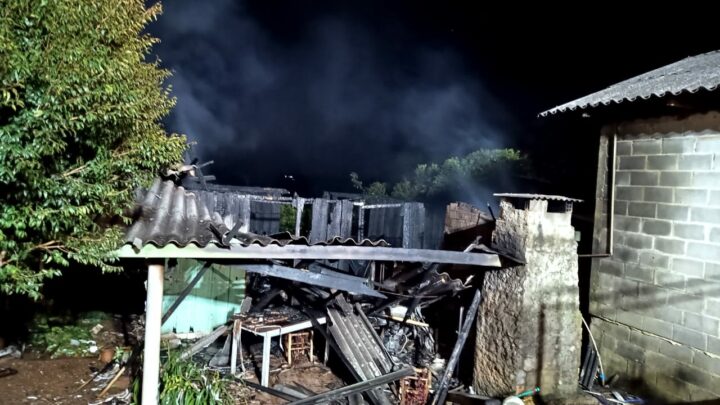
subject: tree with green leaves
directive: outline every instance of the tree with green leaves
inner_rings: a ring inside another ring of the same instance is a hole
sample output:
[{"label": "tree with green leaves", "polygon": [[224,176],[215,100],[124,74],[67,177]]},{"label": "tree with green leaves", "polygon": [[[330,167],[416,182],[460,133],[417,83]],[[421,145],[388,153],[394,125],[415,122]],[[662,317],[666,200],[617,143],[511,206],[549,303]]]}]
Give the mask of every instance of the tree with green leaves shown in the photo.
[{"label": "tree with green leaves", "polygon": [[415,200],[434,196],[461,186],[469,181],[476,182],[487,180],[494,174],[504,171],[513,171],[527,159],[519,151],[512,149],[480,149],[462,157],[451,157],[440,163],[421,164],[417,166],[413,173],[391,187],[385,183],[376,181],[367,186],[361,181],[358,174],[354,172],[350,174],[351,182],[355,188],[370,196],[388,196],[388,189],[391,197],[403,200]]},{"label": "tree with green leaves", "polygon": [[44,280],[61,274],[61,269],[71,264],[92,265],[107,271],[118,269],[108,262],[121,237],[121,228],[109,224],[127,222],[137,188],[149,185],[153,177],[181,161],[186,142],[183,136],[166,134],[161,122],[175,103],[165,82],[169,75],[149,53],[158,40],[145,32],[145,27],[161,13],[160,3],[147,7],[143,0],[0,0],[0,191],[0,291],[7,294],[24,294],[37,299]]}]

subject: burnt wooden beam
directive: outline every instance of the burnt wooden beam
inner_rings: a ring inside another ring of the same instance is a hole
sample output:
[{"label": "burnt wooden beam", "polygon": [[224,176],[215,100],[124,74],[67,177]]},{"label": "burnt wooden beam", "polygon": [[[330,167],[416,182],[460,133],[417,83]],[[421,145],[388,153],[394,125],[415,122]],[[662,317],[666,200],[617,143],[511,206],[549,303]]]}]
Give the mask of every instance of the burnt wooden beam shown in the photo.
[{"label": "burnt wooden beam", "polygon": [[195,344],[184,351],[180,354],[179,359],[182,360],[187,359],[214,342],[222,335],[228,331],[228,327],[226,325],[222,325],[213,331],[213,332],[197,341]]},{"label": "burnt wooden beam", "polygon": [[357,393],[361,393],[369,390],[398,380],[415,374],[414,370],[409,367],[405,368],[364,381],[363,381],[334,390],[296,401],[290,403],[294,405],[317,404],[324,403],[341,399]]},{"label": "burnt wooden beam", "polygon": [[323,287],[337,289],[353,293],[382,298],[387,297],[368,286],[365,279],[317,267],[310,267],[314,269],[320,269],[317,271],[308,271],[280,265],[270,264],[249,264],[240,266],[245,271],[259,274],[308,284]]},{"label": "burnt wooden beam", "polygon": [[236,380],[249,387],[269,394],[290,402],[298,400],[299,398],[291,395],[284,392],[279,391],[272,388],[266,387],[244,379],[236,378]]},{"label": "burnt wooden beam", "polygon": [[481,295],[480,290],[476,290],[475,295],[466,315],[466,317],[455,345],[435,392],[431,405],[439,405],[444,404],[447,396],[451,374],[455,370],[455,366],[459,359],[460,354],[470,331],[470,328],[475,320],[476,313],[481,301]]},{"label": "burnt wooden beam", "polygon": [[251,312],[257,312],[261,311],[276,297],[282,293],[283,288],[274,288],[269,291],[265,293],[259,301],[252,307]]},{"label": "burnt wooden beam", "polygon": [[[402,322],[403,323],[402,327],[409,320],[411,316],[414,312],[422,297],[420,293],[422,291],[417,291],[413,298],[410,304],[407,308],[405,315]],[[423,284],[430,280],[431,276],[436,270],[438,266],[436,265],[432,265],[428,267],[423,266],[425,273],[422,278],[418,285],[421,289],[425,289],[424,288]]]},{"label": "burnt wooden beam", "polygon": [[458,391],[449,391],[447,397],[448,401],[454,404],[465,405],[501,405],[501,400],[486,397],[467,393]]}]

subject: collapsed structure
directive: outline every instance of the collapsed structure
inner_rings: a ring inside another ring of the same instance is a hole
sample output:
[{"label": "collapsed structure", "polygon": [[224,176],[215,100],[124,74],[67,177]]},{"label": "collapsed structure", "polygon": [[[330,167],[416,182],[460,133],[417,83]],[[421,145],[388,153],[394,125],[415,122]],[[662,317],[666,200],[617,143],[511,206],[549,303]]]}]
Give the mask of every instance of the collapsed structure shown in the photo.
[{"label": "collapsed structure", "polygon": [[[415,374],[413,367],[428,367],[438,360],[433,333],[423,320],[421,309],[447,295],[454,295],[471,286],[467,281],[453,278],[439,268],[440,264],[486,268],[500,267],[500,256],[473,242],[467,252],[420,248],[425,238],[421,219],[423,207],[418,203],[366,204],[345,200],[280,198],[271,196],[213,193],[215,205],[224,207],[224,214],[209,210],[205,202],[211,198],[207,192],[190,192],[170,181],[157,180],[137,207],[136,220],[127,232],[127,243],[118,252],[123,259],[142,258],[149,261],[148,292],[143,383],[143,398],[151,404],[156,398],[160,325],[169,319],[204,276],[216,265],[241,269],[247,276],[243,305],[220,322],[220,327],[193,347],[199,348],[226,334],[230,343],[228,359],[233,369],[246,367],[237,355],[242,355],[242,340],[251,334],[264,338],[258,378],[261,387],[269,385],[269,361],[273,337],[307,329],[320,333],[357,383],[370,384],[360,388],[371,402],[380,404],[395,403],[399,392],[389,389],[388,382]],[[262,235],[245,231],[255,215],[252,210],[242,211],[255,202],[295,206],[295,233]],[[162,315],[163,282],[167,276],[172,277],[177,261],[191,259],[203,264],[184,276],[188,283]],[[389,239],[401,243],[403,247],[391,247],[385,239],[370,240],[361,236],[384,228]],[[384,212],[389,221],[379,220],[372,214],[364,216],[365,211],[374,209],[400,212],[399,220]],[[311,229],[302,229],[304,204],[312,204]],[[216,203],[220,201],[236,201],[237,205]],[[393,234],[390,226],[401,231]],[[378,330],[388,331],[380,336]]]},{"label": "collapsed structure", "polygon": [[[218,296],[225,296],[223,309],[204,326],[186,312],[167,324],[173,330],[208,329],[209,335],[191,347],[191,353],[226,335],[223,348],[209,363],[228,366],[232,372],[252,366],[259,369],[257,388],[295,403],[319,403],[347,397],[354,403],[427,403],[440,403],[458,393],[450,390],[464,343],[476,322],[473,388],[476,393],[497,397],[542,388],[544,395],[572,401],[577,389],[582,319],[578,309],[577,242],[570,221],[573,199],[539,195],[504,195],[498,219],[466,204],[450,204],[441,223],[419,203],[364,200],[355,196],[329,193],[322,198],[306,199],[275,189],[208,187],[201,178],[202,189],[190,192],[169,181],[158,181],[147,193],[119,256],[128,260],[141,258],[149,261],[143,401],[155,402],[161,328],[208,274],[218,283],[236,286],[217,295],[214,287],[197,301],[217,309]],[[718,397],[720,320],[717,291],[719,254],[717,163],[719,118],[717,99],[719,53],[713,52],[680,61],[540,114],[545,115],[581,110],[583,117],[599,117],[601,126],[593,242],[590,302],[591,326],[599,344],[587,345],[579,380],[590,389],[600,366],[601,383],[605,383],[600,353],[610,373],[642,384],[652,394],[668,400],[704,400]],[[348,385],[324,393],[289,387],[270,388],[270,356],[278,337],[288,363],[294,363],[294,352],[314,354],[318,338],[343,363]],[[263,338],[261,355],[244,358],[245,335]],[[426,307],[452,296],[461,298],[434,320]],[[177,282],[163,314],[163,281],[175,274]],[[290,218],[281,206],[292,207]]]},{"label": "collapsed structure", "polygon": [[[493,216],[467,204],[453,202],[442,215],[442,222],[432,218],[421,203],[393,201],[364,201],[356,196],[325,194],[327,198],[307,199],[288,195],[284,190],[211,186],[190,191],[172,181],[158,179],[140,200],[124,246],[117,251],[129,266],[144,258],[149,264],[143,383],[143,400],[151,403],[157,399],[160,330],[177,333],[200,332],[206,335],[183,353],[190,357],[224,336],[225,342],[207,361],[210,366],[258,380],[255,388],[298,403],[317,403],[341,397],[378,404],[406,404],[443,403],[445,398],[465,395],[449,389],[459,386],[458,369],[463,346],[477,344],[474,367],[476,392],[489,396],[504,396],[545,385],[549,393],[564,394],[576,389],[579,353],[579,333],[560,334],[570,326],[577,329],[577,291],[557,291],[576,298],[565,307],[536,305],[552,289],[577,288],[576,264],[572,263],[575,246],[568,207],[572,200],[562,200],[562,213],[546,213],[548,200],[543,197],[529,198],[530,210],[503,202],[497,229]],[[271,384],[273,353],[280,347],[286,364],[293,364],[298,355],[313,361],[324,345],[323,361],[335,358],[344,366],[338,371],[350,385],[323,393]],[[519,305],[513,319],[500,320],[492,306],[508,302],[494,299],[504,292],[512,299],[535,306]],[[492,350],[496,343],[523,338],[502,326],[510,323],[521,325],[529,346],[517,345],[513,353]],[[558,355],[560,342],[566,355],[559,360],[544,359],[550,368],[543,369],[543,356]],[[500,368],[511,379],[499,383],[492,371]],[[567,246],[568,256],[553,255],[555,247]],[[442,311],[425,311],[436,302],[444,302]],[[174,291],[163,301],[164,280]],[[477,319],[477,339],[469,339]],[[533,362],[541,378],[525,366]],[[500,254],[488,247],[491,237]],[[539,347],[535,333],[546,337]],[[510,274],[518,280],[503,285]],[[540,313],[546,323],[531,319]],[[518,368],[527,378],[509,372]],[[563,262],[561,270],[546,271]],[[506,290],[521,283],[521,290]],[[547,281],[541,287],[534,279]]]}]

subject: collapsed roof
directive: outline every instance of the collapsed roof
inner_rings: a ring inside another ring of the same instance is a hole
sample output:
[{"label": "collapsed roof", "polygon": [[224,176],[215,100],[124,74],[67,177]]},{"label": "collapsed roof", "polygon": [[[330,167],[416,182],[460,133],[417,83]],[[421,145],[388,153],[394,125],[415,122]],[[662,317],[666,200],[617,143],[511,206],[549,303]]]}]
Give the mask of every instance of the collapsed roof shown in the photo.
[{"label": "collapsed roof", "polygon": [[133,223],[126,234],[125,243],[117,252],[121,258],[162,258],[181,257],[203,259],[307,259],[399,261],[444,263],[500,267],[500,261],[497,255],[486,250],[477,253],[424,249],[400,248],[389,247],[384,240],[355,239],[331,234],[324,240],[310,242],[307,238],[286,233],[268,236],[239,231],[240,222],[236,222],[231,229],[218,213],[210,211],[196,194],[177,186],[173,182],[157,179],[136,207]]}]

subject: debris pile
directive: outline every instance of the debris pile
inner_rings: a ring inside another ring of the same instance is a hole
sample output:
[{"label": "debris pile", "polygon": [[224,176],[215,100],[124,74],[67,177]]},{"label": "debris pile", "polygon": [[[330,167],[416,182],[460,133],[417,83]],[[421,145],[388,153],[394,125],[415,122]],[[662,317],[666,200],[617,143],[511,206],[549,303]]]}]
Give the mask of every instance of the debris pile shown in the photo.
[{"label": "debris pile", "polygon": [[[481,235],[471,232],[473,238],[454,250],[441,250],[443,217],[431,216],[422,203],[398,201],[371,203],[360,198],[309,199],[226,188],[204,187],[191,193],[169,181],[157,180],[138,205],[138,217],[126,234],[126,244],[117,252],[121,258],[139,258],[172,242],[184,255],[166,257],[171,260],[188,258],[205,263],[191,276],[186,277],[187,287],[181,290],[162,318],[163,323],[201,281],[204,274],[217,274],[214,265],[243,271],[242,288],[243,302],[232,302],[224,325],[212,324],[215,330],[182,349],[181,358],[193,360],[238,379],[254,389],[294,403],[321,403],[347,399],[351,403],[391,404],[400,402],[400,380],[420,373],[427,377],[405,385],[408,402],[429,393],[444,398],[449,388],[457,385],[457,361],[475,315],[468,307],[475,291],[474,306],[479,300],[474,276],[502,265],[499,255],[479,244]],[[328,387],[309,387],[310,381],[289,383],[281,378],[286,370],[312,365],[320,359],[343,384],[328,391]],[[278,232],[282,204],[292,206],[295,217],[294,234]],[[451,316],[432,319],[423,315],[443,312],[441,301],[455,297]],[[463,308],[469,309],[460,329],[456,321]]]},{"label": "debris pile", "polygon": [[[240,266],[248,272],[248,293],[239,312],[229,317],[230,321],[206,336],[181,348],[180,358],[189,358],[206,368],[223,372],[226,376],[240,380],[266,401],[264,395],[304,403],[316,403],[354,397],[354,403],[392,404],[401,403],[409,405],[424,403],[437,388],[457,385],[454,366],[438,354],[437,332],[423,315],[423,311],[447,297],[455,296],[471,287],[471,277],[464,282],[440,271],[437,264],[373,262],[374,276],[362,277],[350,274],[352,268],[369,267],[369,263],[344,265],[340,262],[320,261],[275,260],[265,263],[255,262]],[[333,375],[332,383],[321,387],[313,386],[310,375],[289,382],[284,377],[290,369],[314,368]],[[178,337],[165,336],[173,341]]]}]

